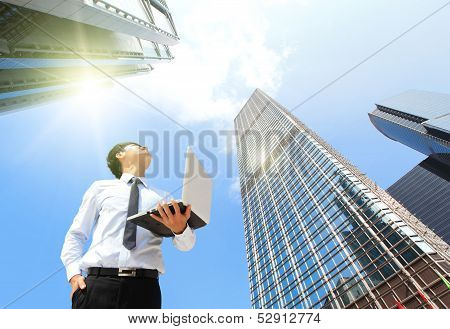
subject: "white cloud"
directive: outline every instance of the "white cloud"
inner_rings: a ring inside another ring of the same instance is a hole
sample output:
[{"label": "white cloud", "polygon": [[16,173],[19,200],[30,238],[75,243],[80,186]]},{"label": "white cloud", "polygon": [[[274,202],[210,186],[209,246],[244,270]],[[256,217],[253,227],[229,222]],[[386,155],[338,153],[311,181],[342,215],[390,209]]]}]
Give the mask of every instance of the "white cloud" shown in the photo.
[{"label": "white cloud", "polygon": [[266,5],[274,5],[278,6],[287,5],[297,5],[306,6],[310,5],[310,0],[263,0],[262,3]]},{"label": "white cloud", "polygon": [[211,128],[225,127],[231,130],[234,118],[254,89],[258,87],[272,94],[276,93],[282,81],[284,70],[283,61],[293,52],[291,48],[268,44],[267,35],[272,27],[268,8],[257,1],[217,1],[195,0],[187,4],[172,2],[171,7],[181,42],[172,48],[176,60],[170,63],[155,65],[155,70],[148,75],[134,79],[128,83],[151,101],[182,124],[209,122]]},{"label": "white cloud", "polygon": [[[173,1],[169,3],[181,41],[178,45],[171,47],[176,60],[165,64],[155,64],[155,69],[150,74],[127,80],[127,84],[175,120],[188,127],[197,126],[216,130],[223,129],[234,130],[233,120],[255,88],[260,88],[275,97],[280,87],[287,68],[286,61],[295,49],[291,46],[287,46],[277,33],[282,26],[278,26],[283,20],[279,13],[275,14],[273,8],[280,5],[270,0],[263,3],[259,0],[236,1],[231,0]],[[235,140],[228,146],[226,136],[219,136],[219,153],[225,156],[231,156],[235,151]],[[238,177],[233,177],[229,189],[229,197],[234,200],[240,200],[240,189]],[[292,5],[305,2],[296,0],[286,0],[281,4],[286,6],[280,11],[293,10]],[[275,21],[273,15],[279,15]]]}]

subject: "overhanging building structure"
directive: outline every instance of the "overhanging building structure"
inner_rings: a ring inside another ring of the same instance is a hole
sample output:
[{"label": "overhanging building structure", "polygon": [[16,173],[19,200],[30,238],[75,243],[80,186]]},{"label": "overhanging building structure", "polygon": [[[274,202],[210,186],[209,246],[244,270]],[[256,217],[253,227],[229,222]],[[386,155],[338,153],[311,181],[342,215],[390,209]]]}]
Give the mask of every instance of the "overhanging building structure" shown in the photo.
[{"label": "overhanging building structure", "polygon": [[152,71],[152,63],[170,61],[173,57],[168,46],[176,44],[179,39],[169,10],[165,1],[161,0],[9,0],[0,2],[0,114],[14,109],[21,108],[71,93],[83,87],[86,80],[93,81]]},{"label": "overhanging building structure", "polygon": [[416,90],[410,90],[376,103],[376,109],[368,115],[375,127],[386,136],[407,146],[427,156],[427,158],[415,167],[386,190],[405,207],[445,241],[450,245],[450,95]]},{"label": "overhanging building structure", "polygon": [[450,247],[398,202],[364,175],[315,133],[269,96],[257,89],[234,120],[237,134],[237,151],[251,302],[252,308],[448,308],[450,304],[450,291],[446,284],[449,279],[450,263]]}]

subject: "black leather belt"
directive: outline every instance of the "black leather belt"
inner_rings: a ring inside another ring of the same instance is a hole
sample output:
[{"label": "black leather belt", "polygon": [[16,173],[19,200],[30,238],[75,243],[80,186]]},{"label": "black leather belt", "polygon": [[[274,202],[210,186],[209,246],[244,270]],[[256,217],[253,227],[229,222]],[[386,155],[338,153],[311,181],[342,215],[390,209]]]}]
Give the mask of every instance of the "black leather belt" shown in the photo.
[{"label": "black leather belt", "polygon": [[88,275],[108,276],[131,277],[139,277],[158,278],[158,270],[154,269],[144,269],[138,268],[140,269],[132,268],[115,268],[93,267],[89,267],[88,270]]}]

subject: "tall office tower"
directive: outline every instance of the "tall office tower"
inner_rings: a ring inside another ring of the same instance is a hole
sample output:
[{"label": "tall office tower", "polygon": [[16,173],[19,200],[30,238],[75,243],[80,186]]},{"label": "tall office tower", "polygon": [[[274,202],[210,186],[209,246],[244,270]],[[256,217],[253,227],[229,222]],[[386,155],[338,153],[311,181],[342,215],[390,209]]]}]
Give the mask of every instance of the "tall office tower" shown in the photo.
[{"label": "tall office tower", "polygon": [[450,266],[450,247],[383,190],[366,177],[316,134],[275,101],[257,89],[234,120],[237,134],[237,151],[246,247],[249,273],[251,303],[253,308],[447,308],[450,304],[449,276]]},{"label": "tall office tower", "polygon": [[412,90],[400,94],[377,103],[376,108],[369,116],[374,126],[386,136],[420,152],[428,157],[387,189],[390,194],[405,207],[445,241],[450,245],[450,99],[450,95]]},{"label": "tall office tower", "polygon": [[129,75],[151,71],[153,62],[170,61],[173,57],[168,47],[175,44],[179,41],[169,9],[164,0],[9,0],[0,2],[0,113],[45,101],[79,90],[88,81],[104,80],[119,76]]}]

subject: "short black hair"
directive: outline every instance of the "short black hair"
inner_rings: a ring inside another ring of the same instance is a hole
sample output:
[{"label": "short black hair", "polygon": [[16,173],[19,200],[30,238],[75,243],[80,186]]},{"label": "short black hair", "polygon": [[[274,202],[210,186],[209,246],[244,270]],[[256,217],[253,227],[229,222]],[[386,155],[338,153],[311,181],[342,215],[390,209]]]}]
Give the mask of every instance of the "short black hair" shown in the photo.
[{"label": "short black hair", "polygon": [[126,146],[131,144],[138,145],[140,145],[134,142],[125,142],[117,144],[109,151],[107,158],[107,164],[109,168],[113,174],[116,178],[120,179],[120,178],[122,174],[122,167],[120,162],[118,158],[116,158],[116,154],[123,151]]}]

